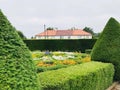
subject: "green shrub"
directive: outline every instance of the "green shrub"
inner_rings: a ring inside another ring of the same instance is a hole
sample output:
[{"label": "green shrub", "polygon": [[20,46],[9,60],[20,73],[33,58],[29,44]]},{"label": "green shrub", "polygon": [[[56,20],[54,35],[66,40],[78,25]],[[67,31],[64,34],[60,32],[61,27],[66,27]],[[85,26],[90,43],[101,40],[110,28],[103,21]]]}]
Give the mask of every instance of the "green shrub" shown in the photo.
[{"label": "green shrub", "polygon": [[86,49],[85,52],[86,54],[90,54],[92,50],[93,49]]},{"label": "green shrub", "polygon": [[119,80],[120,82],[120,23],[115,20],[114,18],[110,18],[110,19],[106,25],[100,37],[95,44],[91,54],[91,59],[96,61],[109,62],[114,64],[115,66],[115,73],[114,80]]},{"label": "green shrub", "polygon": [[114,68],[112,64],[96,62],[88,62],[90,63],[86,63],[73,66],[66,68],[64,68],[57,70],[44,72],[39,74],[40,81],[42,89],[45,90],[104,90],[109,87],[112,83],[114,71]]},{"label": "green shrub", "polygon": [[69,66],[70,65],[53,65],[55,66],[43,67],[37,67],[37,73],[43,72],[51,70],[56,70],[61,68],[65,68]]},{"label": "green shrub", "polygon": [[47,68],[45,67],[37,67],[37,73],[43,72],[47,71]]},{"label": "green shrub", "polygon": [[31,55],[28,49],[25,45],[22,40],[19,36],[15,29],[0,10],[0,90],[39,90],[39,89],[36,71],[35,67],[33,63]]},{"label": "green shrub", "polygon": [[31,51],[38,50],[45,51],[43,50],[56,51],[78,51],[85,52],[85,49],[92,49],[93,46],[96,41],[96,39],[81,39],[75,40],[77,39],[73,40],[60,40],[62,39],[58,40],[54,39],[55,40],[24,40],[24,41]]},{"label": "green shrub", "polygon": [[54,64],[55,61],[53,60],[47,60],[42,62],[46,63],[44,64]]}]

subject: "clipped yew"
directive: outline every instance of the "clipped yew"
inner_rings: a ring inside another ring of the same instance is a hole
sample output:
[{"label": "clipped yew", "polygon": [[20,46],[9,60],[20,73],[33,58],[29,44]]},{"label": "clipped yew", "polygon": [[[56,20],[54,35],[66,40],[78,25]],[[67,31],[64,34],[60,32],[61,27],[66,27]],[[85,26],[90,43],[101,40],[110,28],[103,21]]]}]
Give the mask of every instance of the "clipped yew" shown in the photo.
[{"label": "clipped yew", "polygon": [[16,31],[16,30],[7,19],[4,15],[0,9],[0,90],[39,90],[38,82],[37,77],[36,70],[32,60],[31,55],[28,49],[19,36]]},{"label": "clipped yew", "polygon": [[85,63],[76,65],[66,68],[59,69],[57,70],[49,71],[41,73],[39,73],[40,82],[41,84],[42,90],[105,90],[111,85],[113,81],[114,69],[113,65],[109,63],[93,62],[87,62],[89,63]]},{"label": "clipped yew", "polygon": [[91,59],[96,61],[109,62],[114,64],[115,68],[115,73],[114,80],[120,80],[120,23],[113,18],[110,18],[105,27],[100,37],[95,44],[92,51],[91,55]]}]

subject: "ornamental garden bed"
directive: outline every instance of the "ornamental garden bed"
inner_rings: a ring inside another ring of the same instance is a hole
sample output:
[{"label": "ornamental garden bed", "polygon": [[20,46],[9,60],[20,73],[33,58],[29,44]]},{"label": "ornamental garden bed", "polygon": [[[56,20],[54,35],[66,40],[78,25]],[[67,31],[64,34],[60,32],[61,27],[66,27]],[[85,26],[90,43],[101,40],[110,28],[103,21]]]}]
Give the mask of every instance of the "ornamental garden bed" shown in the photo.
[{"label": "ornamental garden bed", "polygon": [[83,63],[91,61],[90,60],[90,55],[88,54],[77,52],[59,52],[61,51],[55,52],[48,52],[34,51],[33,53],[32,51],[32,56],[35,64],[37,68],[37,72],[42,72],[46,71],[59,69],[61,68],[65,68],[69,66],[73,66],[74,65]]},{"label": "ornamental garden bed", "polygon": [[33,60],[37,68],[37,72],[39,77],[40,85],[42,90],[104,90],[108,88],[112,83],[113,82],[114,68],[112,64],[108,63],[95,62],[91,61],[90,55],[85,53],[75,52],[63,52],[59,51],[55,52],[47,52],[35,51],[30,53],[32,53]]}]

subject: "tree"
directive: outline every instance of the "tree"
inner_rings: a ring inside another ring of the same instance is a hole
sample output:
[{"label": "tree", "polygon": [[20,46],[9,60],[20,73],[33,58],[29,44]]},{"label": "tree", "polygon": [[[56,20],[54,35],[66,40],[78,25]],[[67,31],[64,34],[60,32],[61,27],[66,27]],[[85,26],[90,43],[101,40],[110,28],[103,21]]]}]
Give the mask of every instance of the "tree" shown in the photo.
[{"label": "tree", "polygon": [[72,27],[67,30],[79,30],[79,29],[75,27]]},{"label": "tree", "polygon": [[21,39],[16,31],[16,30],[7,19],[4,15],[0,9],[0,89],[3,90],[39,90],[39,87],[37,77],[35,65],[33,63],[31,55],[28,49]]},{"label": "tree", "polygon": [[85,27],[83,30],[90,33],[90,34],[94,35],[93,29],[89,27]]},{"label": "tree", "polygon": [[91,58],[92,60],[106,62],[113,63],[115,67],[115,73],[114,80],[119,80],[120,82],[120,23],[113,18],[110,18],[104,29],[102,33],[97,41],[94,46],[91,54]]},{"label": "tree", "polygon": [[56,27],[49,27],[45,30],[58,30],[58,28]]},{"label": "tree", "polygon": [[19,35],[22,39],[26,39],[26,36],[23,34],[24,33],[19,30],[17,30],[17,31]]},{"label": "tree", "polygon": [[45,30],[54,30],[54,28],[53,27],[49,27]]},{"label": "tree", "polygon": [[101,33],[94,33],[93,37],[94,39],[98,39],[100,37]]}]

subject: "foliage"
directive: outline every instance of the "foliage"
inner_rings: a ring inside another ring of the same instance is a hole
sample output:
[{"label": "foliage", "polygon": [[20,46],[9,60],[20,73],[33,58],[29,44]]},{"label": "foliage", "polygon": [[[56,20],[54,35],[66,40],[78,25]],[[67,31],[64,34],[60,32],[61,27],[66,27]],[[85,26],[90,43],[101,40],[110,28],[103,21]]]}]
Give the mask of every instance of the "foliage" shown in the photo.
[{"label": "foliage", "polygon": [[45,52],[35,51],[33,53],[32,51],[32,56],[35,64],[37,67],[37,72],[42,72],[50,70],[54,70],[70,66],[83,63],[85,62],[89,62],[91,61],[90,56],[89,54],[85,54],[78,52],[59,52],[61,51],[55,52],[57,51],[53,52],[48,52],[51,54],[46,55],[46,54]]},{"label": "foliage", "polygon": [[64,40],[60,39],[62,40],[24,40],[24,41],[30,50],[33,51],[38,50],[43,51],[47,50],[52,51],[72,51],[70,52],[74,51],[78,51],[85,52],[86,49],[92,49],[92,48],[96,41],[96,39],[86,39],[72,40]]},{"label": "foliage", "polygon": [[85,52],[86,54],[90,54],[92,50],[93,49],[86,49]]},{"label": "foliage", "polygon": [[26,36],[23,34],[24,33],[19,30],[17,30],[18,34],[21,38],[22,39],[26,39]]},{"label": "foliage", "polygon": [[69,66],[67,65],[57,64],[59,65],[48,66],[50,67],[43,67],[45,66],[41,67],[37,67],[37,73],[48,71],[52,70],[56,70],[61,68],[65,68]]},{"label": "foliage", "polygon": [[85,27],[83,30],[93,35],[94,35],[93,29],[89,27]]},{"label": "foliage", "polygon": [[77,63],[73,60],[63,60],[65,61],[61,62],[61,64],[70,65],[75,65]]},{"label": "foliage", "polygon": [[53,27],[49,27],[45,30],[54,30],[54,28]]},{"label": "foliage", "polygon": [[45,61],[49,60],[47,61],[54,60],[71,60],[75,59],[73,60],[77,59],[78,60],[79,59],[80,61],[83,57],[84,58],[90,54],[87,54],[79,52],[59,52],[61,51],[55,52],[57,51],[53,52],[52,51],[48,53],[51,53],[47,55],[46,56],[46,51],[41,51],[43,52],[39,51],[34,51],[32,52],[31,52],[33,60],[38,60]]},{"label": "foliage", "polygon": [[46,55],[45,54],[44,52],[37,51],[33,51],[35,52],[31,52],[33,60],[34,59],[38,59]]},{"label": "foliage", "polygon": [[101,32],[99,33],[94,33],[93,38],[94,39],[99,39],[99,38],[101,34]]},{"label": "foliage", "polygon": [[73,66],[67,68],[63,68],[58,70],[51,71],[40,73],[39,74],[40,82],[43,90],[104,90],[109,87],[112,83],[114,71],[113,65],[112,64],[96,62],[88,62],[90,63],[86,63]]},{"label": "foliage", "polygon": [[101,33],[95,33],[92,28],[88,27],[85,27],[83,30],[91,34],[92,34],[92,38],[94,39],[98,39],[99,38]]},{"label": "foliage", "polygon": [[77,64],[77,62],[73,60],[63,60],[57,61],[53,60],[55,61],[40,61],[36,63],[37,71],[37,73],[51,70],[54,70],[67,67],[73,65]]},{"label": "foliage", "polygon": [[0,89],[3,90],[39,90],[38,82],[37,77],[35,66],[34,66],[31,55],[28,49],[23,42],[16,31],[16,30],[7,19],[4,15],[0,9]]},{"label": "foliage", "polygon": [[95,44],[93,49],[92,52],[91,56],[92,60],[105,62],[109,62],[114,64],[115,66],[115,75],[114,79],[116,80],[120,80],[120,59],[119,61],[120,57],[120,26],[119,22],[117,22],[114,18],[110,18],[103,31],[100,37]]},{"label": "foliage", "polygon": [[83,62],[90,62],[91,61],[91,57],[89,56],[88,56],[84,58],[80,61]]}]

